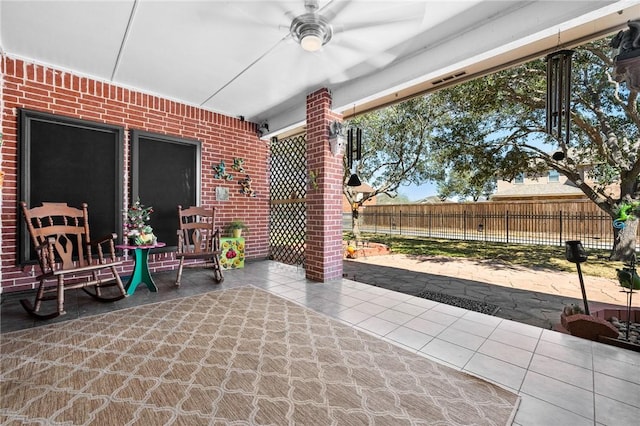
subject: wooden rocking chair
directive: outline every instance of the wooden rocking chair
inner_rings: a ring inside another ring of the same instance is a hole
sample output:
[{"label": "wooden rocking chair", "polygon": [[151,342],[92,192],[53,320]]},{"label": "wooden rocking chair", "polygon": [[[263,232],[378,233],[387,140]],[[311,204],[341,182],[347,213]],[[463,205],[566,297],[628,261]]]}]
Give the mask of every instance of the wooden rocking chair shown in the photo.
[{"label": "wooden rocking chair", "polygon": [[214,279],[218,284],[224,280],[219,257],[221,253],[220,238],[220,232],[218,228],[215,228],[215,207],[208,210],[202,207],[195,206],[184,209],[179,204],[178,208],[179,228],[177,232],[178,240],[178,246],[176,254],[176,258],[180,260],[176,282],[176,286],[180,286],[183,267],[185,259],[196,259],[211,263],[214,274]]},{"label": "wooden rocking chair", "polygon": [[[71,207],[64,203],[44,203],[39,207],[28,209],[25,202],[21,202],[21,207],[33,245],[37,254],[41,273],[37,278],[39,283],[34,306],[27,300],[20,300],[21,304],[30,314],[39,319],[50,319],[66,313],[64,309],[64,294],[66,290],[80,288],[95,299],[106,302],[119,300],[127,296],[116,267],[124,262],[116,260],[114,241],[118,238],[116,233],[104,237],[94,242],[90,240],[87,203],[82,203],[82,209]],[[57,300],[57,310],[48,314],[39,313],[43,301]],[[102,293],[103,288],[116,286],[115,296],[108,297]],[[55,286],[44,284],[52,280],[58,281]],[[86,287],[95,287],[95,292],[88,291]]]}]

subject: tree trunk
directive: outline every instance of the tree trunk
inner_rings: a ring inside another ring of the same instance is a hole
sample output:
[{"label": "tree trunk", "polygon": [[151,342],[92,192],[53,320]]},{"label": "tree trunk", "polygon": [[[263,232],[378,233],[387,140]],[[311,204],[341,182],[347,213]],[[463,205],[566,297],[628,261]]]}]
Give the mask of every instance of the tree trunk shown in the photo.
[{"label": "tree trunk", "polygon": [[359,227],[358,212],[357,208],[352,210],[352,232],[356,241],[357,242],[361,241],[362,237],[361,236],[360,228]]},{"label": "tree trunk", "polygon": [[624,227],[620,229],[614,227],[614,243],[611,255],[609,260],[618,261],[629,262],[635,253],[636,247],[636,238],[638,227],[638,218],[634,217],[633,219],[627,219],[624,223]]}]

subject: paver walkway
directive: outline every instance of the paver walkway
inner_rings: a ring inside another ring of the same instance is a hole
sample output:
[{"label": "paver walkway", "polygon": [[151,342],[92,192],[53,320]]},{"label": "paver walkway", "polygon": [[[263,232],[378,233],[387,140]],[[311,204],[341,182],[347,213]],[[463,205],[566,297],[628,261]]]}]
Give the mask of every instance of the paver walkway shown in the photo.
[{"label": "paver walkway", "polygon": [[[549,329],[560,322],[560,314],[564,306],[571,304],[584,305],[577,272],[571,273],[521,267],[490,260],[486,261],[430,256],[418,256],[398,254],[362,257],[344,261],[344,273],[346,278],[413,295],[426,291],[437,292],[492,304],[500,306],[496,316]],[[627,295],[617,281],[583,275],[589,307],[592,313],[600,309],[613,306],[617,309],[625,309],[627,305]],[[640,307],[640,291],[633,292],[632,307]]]}]

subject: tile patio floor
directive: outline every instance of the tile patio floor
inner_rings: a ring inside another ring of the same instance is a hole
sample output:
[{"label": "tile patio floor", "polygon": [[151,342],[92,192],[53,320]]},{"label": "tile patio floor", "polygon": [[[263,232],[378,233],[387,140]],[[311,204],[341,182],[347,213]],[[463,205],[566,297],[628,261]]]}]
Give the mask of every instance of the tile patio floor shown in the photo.
[{"label": "tile patio floor", "polygon": [[[160,292],[152,293],[144,286],[140,286],[132,296],[111,304],[96,303],[80,291],[69,292],[66,305],[67,315],[51,321],[66,320],[116,309],[241,286],[252,285],[303,305],[448,366],[479,376],[517,392],[523,398],[513,424],[525,426],[540,425],[636,425],[640,416],[640,353],[581,339],[523,323],[470,311],[387,289],[346,279],[318,283],[306,280],[303,269],[270,261],[248,262],[244,269],[225,271],[225,281],[221,285],[212,284],[210,272],[200,269],[185,269],[182,288],[174,288],[175,271],[154,274]],[[19,304],[17,295],[3,295],[0,307],[1,333],[40,325],[29,318]]]}]

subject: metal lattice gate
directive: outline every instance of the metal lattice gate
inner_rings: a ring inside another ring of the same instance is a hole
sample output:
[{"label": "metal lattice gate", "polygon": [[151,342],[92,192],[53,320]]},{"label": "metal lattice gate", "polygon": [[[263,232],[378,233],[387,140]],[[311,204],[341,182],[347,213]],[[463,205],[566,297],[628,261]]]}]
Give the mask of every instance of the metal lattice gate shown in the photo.
[{"label": "metal lattice gate", "polygon": [[283,263],[298,265],[305,265],[306,213],[306,206],[305,202],[307,182],[306,147],[306,135],[301,135],[281,140],[273,140],[271,144],[270,173],[270,233],[269,242],[270,258]]}]

